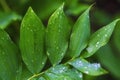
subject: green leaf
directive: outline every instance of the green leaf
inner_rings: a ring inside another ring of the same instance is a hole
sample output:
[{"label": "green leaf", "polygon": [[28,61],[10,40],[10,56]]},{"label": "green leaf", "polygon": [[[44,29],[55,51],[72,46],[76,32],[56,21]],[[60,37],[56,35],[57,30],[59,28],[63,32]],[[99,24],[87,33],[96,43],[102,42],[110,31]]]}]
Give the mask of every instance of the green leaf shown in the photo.
[{"label": "green leaf", "polygon": [[75,69],[70,69],[68,70],[64,73],[63,74],[64,76],[68,76],[71,80],[83,80],[83,76],[81,72],[80,72]]},{"label": "green leaf", "polygon": [[58,65],[51,68],[42,76],[45,77],[46,80],[61,80],[65,79],[68,80],[72,80],[68,77],[66,77],[62,75],[64,72],[68,70],[68,67],[64,65],[60,64],[62,65]]},{"label": "green leaf", "polygon": [[20,61],[19,65],[16,76],[16,80],[21,80],[22,68],[22,63],[20,58],[20,60],[19,63]]},{"label": "green leaf", "polygon": [[120,39],[120,21],[119,21],[116,26],[113,34],[113,39],[112,40],[114,44],[114,46],[116,49],[117,50],[120,52],[120,43],[119,45]]},{"label": "green leaf", "polygon": [[18,49],[14,43],[12,41],[9,36],[5,31],[0,29],[0,76],[2,79],[3,80],[9,80],[7,79],[12,80],[16,80],[16,76],[19,65],[18,64],[18,59],[19,59],[17,55],[18,55]]},{"label": "green leaf", "polygon": [[120,73],[119,75],[120,71],[119,68],[120,70],[120,60],[119,56],[116,55],[112,50],[113,50],[111,46],[109,45],[107,45],[103,47],[98,50],[96,54],[97,59],[101,62],[101,64],[105,66],[107,69],[108,71],[109,69],[110,74],[111,74],[118,78],[119,80],[120,78]]},{"label": "green leaf", "polygon": [[46,79],[44,79],[41,77],[41,80],[43,79],[43,80],[82,80],[82,74],[78,71],[75,69],[68,69],[68,67],[64,65],[58,65],[56,66],[51,68],[42,76]]},{"label": "green leaf", "polygon": [[107,43],[109,40],[111,36],[115,26],[119,19],[116,20],[105,26],[100,29],[93,34],[90,38],[89,42],[88,43],[88,47],[86,49],[85,53],[83,53],[82,57],[86,57],[84,58],[89,57],[95,53],[98,49],[106,44],[107,44]]},{"label": "green leaf", "polygon": [[61,75],[59,73],[59,75],[51,73],[46,73],[45,76],[48,80],[72,80],[70,77]]},{"label": "green leaf", "polygon": [[[67,11],[68,14],[77,16],[78,15],[88,8],[89,6],[90,5],[86,4],[76,2],[77,4],[70,5],[73,3],[70,3],[70,1],[66,2],[68,3],[68,7],[69,7]],[[74,0],[71,1],[72,2]]]},{"label": "green leaf", "polygon": [[19,20],[21,20],[21,16],[13,12],[9,13],[5,13],[0,11],[0,29],[5,29],[8,25],[14,21]]},{"label": "green leaf", "polygon": [[92,64],[88,62],[84,59],[80,58],[73,60],[68,63],[80,71],[84,73],[92,76],[96,76],[100,75],[105,74],[108,72],[101,68],[101,67],[99,63],[92,63]]},{"label": "green leaf", "polygon": [[56,74],[59,74],[64,72],[68,70],[68,66],[66,66],[62,64],[61,65],[57,65],[51,68],[46,72],[48,72]]},{"label": "green leaf", "polygon": [[27,66],[23,66],[21,76],[20,80],[26,80],[32,76],[34,75],[25,67]]},{"label": "green leaf", "polygon": [[32,73],[36,73],[40,72],[43,67],[44,66],[46,61],[46,57],[44,49],[44,43],[45,39],[44,38],[45,30],[43,25],[41,21],[40,20],[33,11],[32,8],[29,8],[27,12],[22,21],[20,32],[20,47],[22,55],[23,60],[25,63],[27,67]]},{"label": "green leaf", "polygon": [[68,42],[71,29],[71,28],[65,15],[63,11],[63,5],[59,7],[52,15],[49,20],[47,29],[46,34],[46,46],[47,54],[52,64],[55,65],[59,63],[59,61],[60,63],[65,54],[68,47]]},{"label": "green leaf", "polygon": [[89,11],[91,7],[91,5],[78,19],[74,25],[73,28],[72,33],[70,39],[70,43],[68,53],[67,55],[71,57],[78,57],[83,49],[87,46],[88,39],[90,35],[90,26],[89,15]]}]

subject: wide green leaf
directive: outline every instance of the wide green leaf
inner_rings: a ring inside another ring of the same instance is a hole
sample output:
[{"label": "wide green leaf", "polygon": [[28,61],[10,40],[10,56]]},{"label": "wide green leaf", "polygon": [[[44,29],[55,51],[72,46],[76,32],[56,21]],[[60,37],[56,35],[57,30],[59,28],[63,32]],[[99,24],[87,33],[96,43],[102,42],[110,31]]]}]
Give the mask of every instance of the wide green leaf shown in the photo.
[{"label": "wide green leaf", "polygon": [[[46,80],[82,80],[82,76],[81,72],[80,72],[75,69],[68,69],[68,67],[64,65],[57,65],[57,66],[50,68],[43,76],[39,78],[39,79],[43,80],[41,79]],[[43,77],[44,77],[44,78],[43,79]]]},{"label": "wide green leaf", "polygon": [[19,52],[17,51],[19,51],[15,44],[13,43],[9,36],[5,31],[0,29],[0,76],[2,79],[3,80],[16,80],[16,76],[19,65],[18,64],[18,59],[19,59],[17,55],[18,55]]},{"label": "wide green leaf", "polygon": [[83,53],[82,57],[89,57],[95,53],[98,49],[106,44],[107,44],[107,43],[109,40],[111,36],[115,26],[119,19],[116,20],[105,26],[100,29],[94,33],[93,34],[90,38],[89,42],[88,43],[88,47],[86,49],[85,53]]},{"label": "wide green leaf", "polygon": [[23,60],[25,63],[27,67],[32,73],[36,73],[40,72],[44,65],[45,65],[46,59],[45,50],[44,52],[45,48],[44,50],[44,44],[45,38],[44,40],[45,35],[43,34],[45,34],[45,30],[43,25],[39,18],[36,15],[33,11],[32,8],[29,8],[27,12],[22,21],[20,32],[20,47],[22,55]]},{"label": "wide green leaf", "polygon": [[91,5],[78,19],[74,25],[73,28],[72,33],[70,38],[70,42],[69,49],[67,53],[67,56],[74,57],[75,57],[79,56],[81,52],[87,45],[88,39],[90,35],[90,26],[89,15],[89,11],[91,7]]},{"label": "wide green leaf", "polygon": [[86,61],[86,60],[81,58],[77,58],[77,59],[71,61],[68,63],[80,71],[84,73],[89,75],[96,76],[104,74],[108,73],[107,72],[106,70],[102,69],[99,63],[90,63]]},{"label": "wide green leaf", "polygon": [[59,7],[52,15],[49,20],[46,32],[46,46],[47,54],[51,63],[54,65],[58,64],[62,59],[64,56],[68,47],[68,42],[71,29],[71,28],[65,15],[63,11],[63,5]]},{"label": "wide green leaf", "polygon": [[0,29],[5,29],[8,25],[14,21],[19,20],[21,20],[21,16],[13,12],[8,12],[10,13],[1,12],[0,10]]}]

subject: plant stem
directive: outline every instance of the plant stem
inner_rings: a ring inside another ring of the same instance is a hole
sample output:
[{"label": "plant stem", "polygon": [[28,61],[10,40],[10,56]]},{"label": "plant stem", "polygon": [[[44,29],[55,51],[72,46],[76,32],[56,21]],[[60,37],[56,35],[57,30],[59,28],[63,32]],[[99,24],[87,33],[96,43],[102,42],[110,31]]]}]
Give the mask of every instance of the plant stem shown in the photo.
[{"label": "plant stem", "polygon": [[5,0],[0,0],[0,3],[3,8],[5,11],[6,12],[10,12],[11,10],[7,4]]},{"label": "plant stem", "polygon": [[31,80],[36,77],[40,76],[46,72],[40,72],[42,73],[35,74],[28,79],[26,80]]},{"label": "plant stem", "polygon": [[[40,73],[36,74],[35,74],[26,80],[31,80],[36,77],[40,76],[45,73],[48,69]],[[65,65],[69,64],[67,63],[73,60],[75,58],[73,58],[69,60],[65,63],[63,64]],[[54,64],[53,68],[55,66]]]}]

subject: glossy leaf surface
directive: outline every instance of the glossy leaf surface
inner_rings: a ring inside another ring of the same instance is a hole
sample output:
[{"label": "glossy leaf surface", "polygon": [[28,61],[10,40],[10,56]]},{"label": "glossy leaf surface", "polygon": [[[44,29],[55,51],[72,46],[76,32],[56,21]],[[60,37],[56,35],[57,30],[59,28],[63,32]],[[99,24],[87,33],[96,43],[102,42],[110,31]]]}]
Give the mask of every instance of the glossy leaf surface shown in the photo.
[{"label": "glossy leaf surface", "polygon": [[73,28],[72,33],[70,38],[70,42],[68,54],[67,55],[71,57],[75,57],[79,56],[81,52],[87,45],[88,39],[90,35],[90,26],[89,15],[89,11],[91,7],[91,5],[78,19],[74,25]]},{"label": "glossy leaf surface", "polygon": [[29,8],[27,12],[22,21],[20,32],[20,47],[22,55],[23,60],[25,63],[27,67],[32,73],[36,73],[40,72],[43,67],[44,66],[46,61],[46,57],[44,49],[44,44],[45,38],[44,40],[45,35],[44,37],[45,30],[43,25],[41,21],[40,20],[33,11],[32,8]]},{"label": "glossy leaf surface", "polygon": [[59,7],[52,15],[49,20],[46,33],[46,46],[47,54],[51,63],[54,65],[58,64],[60,61],[61,63],[61,61],[65,54],[68,47],[68,42],[71,29],[71,28],[65,15],[63,11],[63,5]]},{"label": "glossy leaf surface", "polygon": [[[68,67],[63,65],[58,65],[54,67],[49,69],[43,76],[43,77],[39,78],[42,80],[43,79],[44,80],[82,80],[82,74],[78,71],[74,69],[68,69]],[[44,79],[42,78],[44,77]]]},{"label": "glossy leaf surface", "polygon": [[111,36],[115,26],[118,20],[119,19],[116,20],[105,26],[100,29],[94,33],[93,34],[90,38],[89,42],[88,43],[88,48],[87,46],[85,53],[81,56],[85,57],[89,57],[95,53],[98,49],[106,44],[107,44],[107,43],[109,40]]},{"label": "glossy leaf surface", "polygon": [[79,58],[74,60],[73,60],[68,63],[80,71],[84,73],[89,75],[96,76],[101,75],[106,73],[108,72],[101,68],[101,67],[99,63],[90,63],[88,62],[84,59]]},{"label": "glossy leaf surface", "polygon": [[14,43],[12,41],[9,36],[4,30],[0,30],[0,76],[2,79],[3,80],[9,80],[7,79],[11,80],[15,80],[16,78],[16,76],[19,64],[18,66],[18,59],[19,59],[17,55],[18,55],[18,49]]}]

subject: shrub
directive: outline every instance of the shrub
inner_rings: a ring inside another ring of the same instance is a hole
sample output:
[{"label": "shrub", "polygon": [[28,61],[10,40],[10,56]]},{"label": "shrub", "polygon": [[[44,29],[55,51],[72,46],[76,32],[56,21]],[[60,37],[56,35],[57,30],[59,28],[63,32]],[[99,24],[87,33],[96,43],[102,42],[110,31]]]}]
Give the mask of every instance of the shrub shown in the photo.
[{"label": "shrub", "polygon": [[[116,23],[120,20],[118,19],[116,20],[98,30],[94,33],[91,36],[90,31],[90,29],[89,12],[92,6],[91,6],[85,11],[84,11],[72,27],[69,22],[69,21],[63,11],[64,4],[62,4],[51,16],[48,22],[48,23],[47,27],[44,26],[42,22],[32,9],[31,6],[28,10],[22,21],[20,29],[20,47],[17,47],[14,42],[10,39],[9,35],[2,28],[0,31],[0,61],[1,64],[0,69],[0,76],[1,80],[83,80],[83,74],[85,74],[93,76],[97,76],[102,75],[107,73],[107,71],[103,69],[99,63],[91,63],[87,61],[87,58],[93,55],[98,49],[106,44],[109,40],[116,25]],[[52,65],[49,67],[48,63]],[[21,59],[20,54],[20,52],[22,57]]]}]

